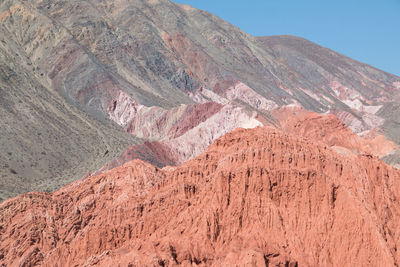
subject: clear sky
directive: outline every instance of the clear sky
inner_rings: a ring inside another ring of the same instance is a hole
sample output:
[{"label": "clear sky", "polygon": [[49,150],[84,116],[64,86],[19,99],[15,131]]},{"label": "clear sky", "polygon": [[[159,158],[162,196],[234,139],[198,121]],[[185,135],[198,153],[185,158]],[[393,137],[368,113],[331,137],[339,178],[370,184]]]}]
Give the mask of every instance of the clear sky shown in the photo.
[{"label": "clear sky", "polygon": [[210,12],[233,24],[246,32],[256,36],[262,36],[286,34],[299,36],[336,51],[345,55],[383,70],[400,76],[400,0],[272,0],[174,0],[174,2],[190,5]]}]

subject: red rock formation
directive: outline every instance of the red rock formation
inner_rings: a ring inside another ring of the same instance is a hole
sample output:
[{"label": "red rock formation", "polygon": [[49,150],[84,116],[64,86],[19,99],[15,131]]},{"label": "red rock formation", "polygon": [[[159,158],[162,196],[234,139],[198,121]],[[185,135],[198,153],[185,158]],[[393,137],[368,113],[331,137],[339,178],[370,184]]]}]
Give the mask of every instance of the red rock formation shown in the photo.
[{"label": "red rock formation", "polygon": [[101,175],[78,181],[54,193],[30,193],[3,202],[0,206],[0,261],[7,266],[92,266],[141,266],[148,265],[171,266],[176,265],[231,266],[235,265],[248,266],[351,266],[397,266],[400,262],[400,227],[400,172],[371,155],[340,155],[322,142],[299,137],[270,128],[257,128],[249,130],[239,129],[219,139],[199,156],[178,167],[157,168],[141,161],[135,160]]},{"label": "red rock formation", "polygon": [[398,147],[392,142],[388,140],[381,134],[380,134],[378,129],[373,130],[370,134],[367,133],[362,137],[353,132],[340,120],[334,114],[319,114],[302,109],[298,107],[283,107],[273,111],[273,115],[278,119],[281,128],[286,131],[313,140],[321,141],[332,147],[339,152],[344,153],[364,153],[371,154],[378,157],[383,157],[388,154],[393,153]]}]

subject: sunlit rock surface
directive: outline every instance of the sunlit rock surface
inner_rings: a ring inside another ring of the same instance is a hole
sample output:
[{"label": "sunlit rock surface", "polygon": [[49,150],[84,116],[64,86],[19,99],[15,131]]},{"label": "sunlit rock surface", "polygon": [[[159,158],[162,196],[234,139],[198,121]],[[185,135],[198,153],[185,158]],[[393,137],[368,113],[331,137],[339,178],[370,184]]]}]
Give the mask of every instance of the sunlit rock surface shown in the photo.
[{"label": "sunlit rock surface", "polygon": [[400,189],[400,172],[370,154],[339,154],[323,140],[310,139],[271,128],[259,127],[253,129],[238,129],[218,139],[202,154],[178,167],[157,168],[137,159],[103,174],[75,182],[53,193],[29,193],[8,200],[0,204],[0,261],[6,265],[75,266],[146,266],[150,265],[171,266],[229,266],[236,265],[259,266],[395,266],[399,264],[399,235],[400,207],[398,202]]}]

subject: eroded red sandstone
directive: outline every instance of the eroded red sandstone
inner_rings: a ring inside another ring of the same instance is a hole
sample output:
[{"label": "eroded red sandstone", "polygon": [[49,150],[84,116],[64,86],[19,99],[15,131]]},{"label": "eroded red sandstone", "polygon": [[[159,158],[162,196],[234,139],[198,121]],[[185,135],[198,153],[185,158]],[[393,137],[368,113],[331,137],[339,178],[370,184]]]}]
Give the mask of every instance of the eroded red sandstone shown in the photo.
[{"label": "eroded red sandstone", "polygon": [[321,141],[300,137],[274,129],[257,127],[249,130],[239,129],[220,138],[202,154],[180,166],[160,169],[137,159],[103,174],[76,182],[52,194],[42,193],[30,193],[3,202],[0,206],[0,256],[2,263],[9,265],[74,266],[172,266],[176,265],[229,266],[354,266],[395,266],[399,264],[400,218],[400,172],[371,155],[339,154]]}]

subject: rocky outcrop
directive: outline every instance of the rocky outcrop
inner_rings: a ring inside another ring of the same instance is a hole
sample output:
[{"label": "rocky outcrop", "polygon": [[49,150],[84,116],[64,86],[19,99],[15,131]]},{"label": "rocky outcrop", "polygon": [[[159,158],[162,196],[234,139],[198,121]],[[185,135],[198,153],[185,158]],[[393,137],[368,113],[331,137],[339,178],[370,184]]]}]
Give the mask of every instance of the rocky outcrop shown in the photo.
[{"label": "rocky outcrop", "polygon": [[78,266],[136,266],[151,265],[170,266],[179,265],[228,266],[235,265],[258,266],[398,266],[400,257],[398,246],[400,238],[399,226],[400,208],[398,203],[400,188],[400,172],[368,154],[338,154],[321,140],[303,138],[274,129],[258,127],[254,129],[238,129],[218,139],[204,153],[180,166],[159,169],[149,164],[136,160],[105,173],[76,182],[52,194],[42,193],[30,193],[0,203],[0,259],[5,265]]},{"label": "rocky outcrop", "polygon": [[382,158],[392,154],[399,149],[394,143],[384,137],[378,128],[364,132],[358,135],[353,132],[337,117],[331,114],[319,114],[307,111],[298,107],[283,107],[273,111],[274,116],[278,119],[280,128],[287,132],[301,136],[309,139],[321,141],[330,146],[341,153],[349,153],[360,154],[364,153],[373,155]]},{"label": "rocky outcrop", "polygon": [[[156,141],[144,142],[143,144],[130,146],[123,154],[101,168],[99,172],[116,167],[128,161],[138,158],[161,167],[168,165],[179,165],[203,152],[211,143],[221,136],[237,128],[252,128],[264,125],[259,119],[256,112],[245,111],[242,107],[232,104],[223,105],[213,102],[205,102],[207,103],[187,106],[182,106],[178,108],[151,116],[148,111],[147,116],[135,116],[129,124],[143,125],[140,127],[135,127],[140,134],[144,132],[152,134],[146,137],[153,137]],[[171,114],[171,111],[176,111],[175,115],[169,116],[166,114]],[[175,118],[173,122],[167,120],[173,117]],[[128,126],[128,131],[132,130],[131,126]]]},{"label": "rocky outcrop", "polygon": [[[179,165],[185,161],[196,156],[205,150],[216,138],[237,128],[252,128],[263,125],[267,125],[310,139],[320,140],[340,153],[347,154],[370,154],[382,158],[391,158],[398,153],[398,146],[384,136],[379,128],[357,134],[353,132],[338,118],[332,114],[320,114],[308,111],[298,106],[287,106],[269,111],[275,121],[270,121],[255,113],[251,117],[240,108],[229,105],[224,106],[208,101],[205,105],[194,105],[171,129],[170,133],[174,133],[162,141],[145,142],[141,145],[134,145],[130,147],[119,157],[104,166],[100,171],[109,170],[137,158],[151,163],[159,167]],[[213,108],[219,109],[217,113],[201,122],[195,118],[205,118],[209,112],[214,113]],[[192,126],[186,128],[187,124]]]},{"label": "rocky outcrop", "polygon": [[152,141],[168,140],[172,138],[176,138],[195,127],[199,124],[205,121],[217,113],[222,109],[223,105],[215,102],[207,102],[199,104],[184,105],[184,103],[178,107],[167,110],[160,107],[148,107],[136,103],[134,99],[125,93],[121,91],[118,95],[115,100],[111,101],[108,110],[110,119],[124,127],[127,132],[141,138]]}]

